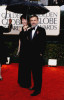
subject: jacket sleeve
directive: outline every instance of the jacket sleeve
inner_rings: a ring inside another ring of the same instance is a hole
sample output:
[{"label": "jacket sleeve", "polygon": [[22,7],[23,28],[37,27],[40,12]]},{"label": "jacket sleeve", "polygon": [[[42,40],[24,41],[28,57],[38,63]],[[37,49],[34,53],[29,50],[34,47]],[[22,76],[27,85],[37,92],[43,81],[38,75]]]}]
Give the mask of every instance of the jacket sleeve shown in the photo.
[{"label": "jacket sleeve", "polygon": [[46,47],[46,33],[45,29],[42,29],[41,32],[40,43],[41,47],[40,45],[41,49],[40,47],[40,52],[42,55],[45,51]]},{"label": "jacket sleeve", "polygon": [[3,32],[8,33],[6,32],[10,32],[12,28],[12,24],[9,24],[8,28],[6,28],[2,27]]}]

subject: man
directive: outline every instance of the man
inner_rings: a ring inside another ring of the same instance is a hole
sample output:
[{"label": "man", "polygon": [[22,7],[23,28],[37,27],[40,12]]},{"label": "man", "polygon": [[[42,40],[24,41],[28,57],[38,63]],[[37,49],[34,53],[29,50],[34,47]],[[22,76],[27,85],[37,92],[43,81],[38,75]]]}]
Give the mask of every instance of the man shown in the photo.
[{"label": "man", "polygon": [[[6,57],[7,49],[6,51],[5,41],[3,33],[6,32],[6,33],[11,31],[12,27],[12,21],[13,20],[9,19],[9,24],[8,28],[4,28],[3,26],[0,26],[0,71],[1,69],[1,65],[6,62]],[[0,72],[0,79],[2,79],[1,74]]]},{"label": "man", "polygon": [[35,96],[41,92],[42,80],[42,68],[43,62],[42,64],[43,59],[43,55],[45,50],[45,48],[46,34],[45,29],[38,26],[38,16],[34,15],[33,14],[30,18],[30,23],[32,28],[28,30],[28,34],[27,38],[29,45],[29,56],[28,54],[29,60],[29,64],[31,68],[32,73],[34,82],[34,87],[32,88],[29,89],[31,90],[35,90],[34,93],[31,94],[31,96]]}]

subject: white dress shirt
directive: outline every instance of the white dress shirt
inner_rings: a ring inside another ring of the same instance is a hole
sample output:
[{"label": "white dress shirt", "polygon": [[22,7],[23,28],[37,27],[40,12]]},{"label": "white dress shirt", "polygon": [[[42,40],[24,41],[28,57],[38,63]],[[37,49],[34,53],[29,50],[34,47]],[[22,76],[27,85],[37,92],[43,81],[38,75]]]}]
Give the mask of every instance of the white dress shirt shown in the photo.
[{"label": "white dress shirt", "polygon": [[38,26],[36,26],[35,29],[32,30],[32,40],[33,38],[35,33]]}]

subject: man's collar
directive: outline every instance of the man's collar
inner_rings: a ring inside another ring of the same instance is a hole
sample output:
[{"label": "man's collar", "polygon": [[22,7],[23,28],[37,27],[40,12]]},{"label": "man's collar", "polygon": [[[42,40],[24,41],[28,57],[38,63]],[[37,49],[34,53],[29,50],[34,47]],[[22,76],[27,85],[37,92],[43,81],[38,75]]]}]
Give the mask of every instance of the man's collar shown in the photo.
[{"label": "man's collar", "polygon": [[36,25],[35,30],[37,29],[38,25]]},{"label": "man's collar", "polygon": [[36,30],[38,26],[37,24],[34,28],[33,26],[32,29]]}]

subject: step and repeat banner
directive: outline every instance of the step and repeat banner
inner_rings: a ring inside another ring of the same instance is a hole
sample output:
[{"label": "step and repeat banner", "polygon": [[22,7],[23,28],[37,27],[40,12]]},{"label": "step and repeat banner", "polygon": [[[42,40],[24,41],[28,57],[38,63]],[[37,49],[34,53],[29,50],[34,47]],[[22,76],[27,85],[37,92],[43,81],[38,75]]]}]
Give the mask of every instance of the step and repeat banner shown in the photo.
[{"label": "step and repeat banner", "polygon": [[[60,33],[60,7],[58,6],[46,6],[46,8],[50,11],[48,13],[41,15],[43,14],[38,15],[39,19],[39,26],[43,27],[43,29],[44,27],[46,31],[46,35],[49,36],[58,36]],[[6,13],[6,6],[0,6],[0,26],[7,27],[8,27],[10,17],[12,20],[13,27],[11,31],[12,32],[6,33],[3,34],[12,35],[18,35],[21,27],[22,27],[21,23],[20,22],[20,17],[22,14],[13,13],[8,11],[7,12],[7,16],[5,19]]]}]

